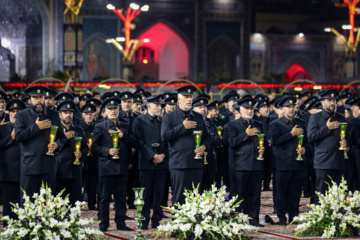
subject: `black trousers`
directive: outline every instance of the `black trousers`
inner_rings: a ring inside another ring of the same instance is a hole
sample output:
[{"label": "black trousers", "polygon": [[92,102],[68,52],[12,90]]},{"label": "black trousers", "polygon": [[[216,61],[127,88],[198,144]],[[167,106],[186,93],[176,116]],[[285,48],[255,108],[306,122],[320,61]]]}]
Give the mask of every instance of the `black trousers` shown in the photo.
[{"label": "black trousers", "polygon": [[[263,178],[264,182],[263,183],[263,187],[264,189],[268,189],[270,187],[270,183],[273,170],[272,154],[272,150],[270,153],[266,153],[265,151],[264,158],[264,173]],[[268,151],[270,151],[269,149]]]},{"label": "black trousers", "polygon": [[[51,174],[31,175],[27,175],[21,174],[20,177],[20,187],[25,191],[27,195],[32,197],[34,193],[39,193],[41,188],[42,184],[46,185],[53,191],[55,191],[56,181],[56,175],[57,174],[53,173]],[[23,206],[24,200],[22,190],[20,193],[21,203],[20,201],[21,206]]]},{"label": "black trousers", "polygon": [[[151,220],[153,224],[157,224],[161,221],[163,212],[162,214],[161,202],[163,198],[165,182],[167,169],[157,169],[155,170],[139,170],[139,174],[140,186],[145,188],[144,193],[144,205],[142,211],[143,216],[145,217],[145,221],[149,222],[150,218],[150,213],[151,203],[152,201],[153,214]],[[152,196],[153,198],[151,202]]]},{"label": "black trousers", "polygon": [[99,180],[101,192],[100,207],[99,212],[100,210],[100,218],[101,222],[100,224],[100,228],[109,228],[109,207],[112,193],[114,195],[115,209],[115,222],[117,225],[125,223],[126,215],[126,202],[127,180],[127,175],[117,175],[115,176],[100,176],[100,180]]},{"label": "black trousers", "polygon": [[97,201],[96,195],[98,190],[98,170],[88,170],[87,173],[86,178],[85,185],[87,189],[88,199],[88,205],[89,209],[95,209],[95,205],[97,204],[99,205],[99,203]]},{"label": "black trousers", "polygon": [[133,206],[134,204],[135,197],[133,189],[134,188],[139,186],[139,182],[138,171],[137,166],[134,166],[130,169],[128,169],[128,176],[127,193],[127,202],[129,206]]},{"label": "black trousers", "polygon": [[[10,202],[15,204],[20,202],[20,183],[18,182],[4,181],[2,183],[2,189],[3,209],[3,216],[9,216],[11,220],[12,219],[18,219],[17,215],[13,212],[12,211],[11,207]],[[4,226],[6,226],[8,222],[4,222]]]},{"label": "black trousers", "polygon": [[161,206],[165,206],[166,208],[168,206],[169,196],[169,187],[171,187],[171,184],[170,171],[168,168],[166,171],[166,177],[165,181],[164,190],[163,198],[161,204]]},{"label": "black trousers", "polygon": [[215,183],[215,171],[208,170],[204,170],[203,173],[203,174],[200,192],[201,193],[206,190],[211,190],[211,186]]},{"label": "black trousers", "polygon": [[82,178],[71,179],[57,178],[56,183],[56,194],[60,193],[65,187],[65,190],[61,197],[65,198],[69,193],[69,199],[71,206],[75,206],[76,201],[81,201],[82,199]]},{"label": "black trousers", "polygon": [[185,202],[185,198],[184,193],[185,189],[192,190],[193,188],[193,183],[196,188],[198,184],[200,184],[202,179],[203,169],[170,169],[172,186],[172,190],[173,196],[172,201],[173,205],[175,203],[184,204]]},{"label": "black trousers", "polygon": [[273,198],[274,212],[277,212],[277,187],[276,170],[276,164],[275,159],[276,157],[274,153],[273,155],[273,159],[272,157],[273,165],[273,170],[272,168],[273,176],[272,180],[273,192]]},{"label": "black trousers", "polygon": [[286,222],[286,212],[289,216],[289,222],[291,222],[295,216],[298,216],[299,212],[299,204],[301,196],[302,190],[302,184],[304,173],[304,171],[301,170],[297,171],[276,171],[277,185],[277,215],[281,223],[282,222]]},{"label": "black trousers", "polygon": [[[328,190],[328,186],[326,183],[326,182],[330,184],[331,184],[331,180],[332,179],[335,183],[339,184],[341,181],[341,177],[343,176],[344,172],[344,170],[338,169],[315,169],[316,181],[316,191],[321,193],[325,195],[325,191]],[[315,204],[317,204],[320,202],[316,194],[315,199]],[[330,178],[328,177],[331,177],[331,179]]]},{"label": "black trousers", "polygon": [[263,171],[243,171],[233,170],[233,181],[235,181],[230,184],[233,186],[235,196],[238,195],[238,200],[243,200],[238,209],[236,210],[240,212],[242,210],[246,214],[247,214],[251,217],[253,222],[259,222],[260,201],[261,189],[263,175]]}]

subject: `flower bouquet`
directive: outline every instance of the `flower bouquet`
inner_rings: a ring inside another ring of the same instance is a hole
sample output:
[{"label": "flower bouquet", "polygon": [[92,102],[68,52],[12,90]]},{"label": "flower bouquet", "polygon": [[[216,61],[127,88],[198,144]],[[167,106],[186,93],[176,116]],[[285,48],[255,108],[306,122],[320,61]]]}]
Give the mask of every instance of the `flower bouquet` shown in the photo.
[{"label": "flower bouquet", "polygon": [[328,184],[330,189],[324,195],[320,193],[316,192],[319,198],[319,205],[313,205],[315,204],[307,205],[311,208],[310,212],[301,214],[297,217],[295,217],[293,223],[298,223],[295,236],[299,234],[305,236],[321,236],[322,238],[345,237],[352,237],[357,234],[358,229],[360,229],[360,195],[358,191],[353,192],[348,192],[346,182],[342,177],[342,182],[338,185],[332,181],[332,185]]},{"label": "flower bouquet", "polygon": [[17,214],[18,220],[9,219],[9,216],[4,216],[1,221],[6,221],[8,225],[0,235],[0,239],[30,239],[34,240],[39,239],[43,240],[47,239],[51,240],[70,239],[96,239],[104,236],[104,234],[98,230],[97,230],[86,227],[94,221],[90,219],[81,219],[81,210],[86,202],[76,202],[76,206],[72,207],[69,203],[68,195],[64,199],[61,197],[65,189],[55,197],[51,193],[51,189],[43,184],[40,190],[40,194],[36,193],[33,196],[34,202],[31,201],[29,196],[23,191],[25,200],[23,208],[20,208],[18,204],[12,204],[13,208],[13,212]]},{"label": "flower bouquet", "polygon": [[237,200],[237,197],[233,197],[229,202],[223,203],[226,197],[226,188],[224,186],[218,190],[214,184],[212,187],[211,191],[207,191],[201,194],[199,192],[199,186],[191,191],[185,190],[185,195],[186,197],[184,205],[176,204],[170,208],[163,207],[172,213],[173,221],[167,222],[163,225],[158,226],[158,230],[153,234],[156,235],[155,239],[163,235],[167,238],[169,233],[172,232],[171,236],[177,239],[205,239],[209,240],[222,239],[243,239],[248,238],[245,231],[253,231],[257,228],[246,223],[249,219],[249,217],[242,213],[236,213],[235,210],[240,204],[242,202]]}]

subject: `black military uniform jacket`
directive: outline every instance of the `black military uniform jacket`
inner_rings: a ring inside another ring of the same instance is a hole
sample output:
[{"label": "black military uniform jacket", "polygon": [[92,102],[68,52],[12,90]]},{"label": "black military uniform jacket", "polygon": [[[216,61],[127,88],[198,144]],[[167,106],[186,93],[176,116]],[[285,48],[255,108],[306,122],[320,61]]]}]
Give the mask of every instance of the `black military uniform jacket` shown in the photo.
[{"label": "black military uniform jacket", "polygon": [[[60,150],[58,155],[56,159],[57,159],[57,178],[66,179],[75,179],[82,178],[82,165],[74,165],[73,163],[75,160],[75,138],[69,138],[66,142],[62,149]],[[82,137],[81,149],[80,150],[82,154],[82,158],[80,160],[83,164],[84,158],[88,152],[87,139],[82,128],[78,127],[73,124],[70,125],[70,129],[68,131],[63,124],[61,124],[61,130],[66,132],[71,131],[75,131],[75,137]]]},{"label": "black military uniform jacket", "polygon": [[298,142],[297,136],[292,137],[291,131],[296,124],[298,128],[302,128],[304,130],[303,147],[307,141],[306,136],[306,129],[305,122],[301,119],[295,118],[291,121],[284,116],[275,120],[269,125],[271,134],[271,141],[276,158],[276,171],[285,171],[304,170],[304,161],[297,161],[296,159],[298,155],[296,151]]},{"label": "black military uniform jacket", "polygon": [[[118,117],[118,121],[123,123],[124,126],[126,126],[126,129],[129,135],[131,135],[133,138],[132,125],[133,127],[133,122],[135,118],[132,114],[132,112],[131,110],[128,116],[127,116],[125,112],[122,110],[120,110]],[[136,169],[137,167],[137,160],[136,156],[134,159],[132,152],[133,151],[129,151],[128,162],[134,166]]]},{"label": "black military uniform jacket", "polygon": [[350,133],[351,141],[351,146],[352,144],[351,150],[352,156],[354,159],[356,163],[356,168],[359,169],[360,167],[360,118],[352,118],[351,123],[350,121],[351,127],[351,135]]},{"label": "black military uniform jacket", "polygon": [[50,135],[50,128],[42,130],[41,131],[35,121],[39,117],[40,121],[47,119],[50,119],[52,125],[59,126],[56,136],[56,142],[59,148],[54,151],[55,156],[58,154],[59,150],[61,150],[66,141],[66,137],[61,128],[61,122],[58,113],[45,107],[42,114],[35,112],[32,107],[21,111],[16,115],[17,119],[15,123],[15,127],[16,141],[20,142],[21,156],[21,165],[20,163],[21,174],[30,175],[43,174],[56,173],[56,161],[54,156],[49,156],[45,154],[48,152],[48,147]]},{"label": "black military uniform jacket", "polygon": [[[345,117],[339,113],[335,112],[333,114],[329,114],[326,110],[322,110],[322,111],[311,116],[309,120],[308,131],[308,139],[310,143],[314,143],[314,169],[345,169],[345,164],[344,155],[342,150],[338,150],[340,146],[340,126],[338,129],[330,130],[329,129],[326,124],[329,118],[333,121],[346,122]],[[349,132],[347,128],[346,139],[349,147]]]},{"label": "black military uniform jacket", "polygon": [[[141,115],[136,118],[133,123],[133,130],[136,140],[137,138],[139,149],[139,162],[138,169],[142,170],[168,169],[168,151],[167,144],[161,140],[161,125],[162,121],[161,117],[153,117],[148,114]],[[159,143],[160,145],[158,154],[164,153],[165,155],[164,161],[156,166],[153,162],[153,156],[156,154],[153,149],[152,146],[153,143]]]},{"label": "black military uniform jacket", "polygon": [[0,181],[4,181],[19,182],[20,180],[20,160],[21,156],[20,151],[20,145],[17,141],[12,139],[11,134],[14,128],[14,124],[10,123],[10,122],[4,125],[0,125]]},{"label": "black military uniform jacket", "polygon": [[209,133],[211,137],[211,142],[210,149],[208,149],[205,151],[209,153],[208,154],[206,157],[208,163],[205,167],[205,168],[210,170],[211,171],[217,171],[216,155],[216,151],[215,150],[217,147],[222,145],[222,140],[219,135],[215,124],[211,119],[207,118],[205,120],[205,124]]},{"label": "black military uniform jacket", "polygon": [[[198,113],[191,110],[186,112],[179,108],[163,116],[162,123],[161,133],[161,137],[164,142],[168,142],[169,146],[169,169],[183,169],[204,168],[204,159],[194,159],[195,155],[194,151],[195,149],[195,139],[193,131],[202,131],[202,138],[201,145],[204,144],[208,150],[211,143],[210,136],[205,125],[202,115]],[[183,122],[187,118],[191,121],[197,121],[197,126],[193,129],[185,129]]]},{"label": "black military uniform jacket", "polygon": [[[84,156],[83,154],[84,164],[83,170],[97,170],[98,168],[98,163],[97,156],[92,150],[91,152],[93,156],[87,156],[88,152]],[[84,131],[85,137],[86,139],[86,143],[88,143],[88,135],[89,133],[93,133],[95,125],[93,121],[90,125],[86,124],[84,120],[82,118],[80,122],[80,126]]]},{"label": "black military uniform jacket", "polygon": [[[224,133],[225,138],[228,144],[230,149],[229,154],[232,153],[233,170],[244,171],[263,171],[264,167],[263,161],[256,160],[259,154],[258,143],[258,138],[256,135],[251,137],[247,135],[246,130],[250,124],[252,128],[256,127],[263,134],[263,127],[261,123],[252,119],[251,119],[249,124],[244,118],[240,117],[242,118],[230,122],[225,126]],[[264,140],[264,145],[266,142]]]},{"label": "black military uniform jacket", "polygon": [[[129,153],[131,153],[131,147],[136,147],[137,143],[135,138],[129,134],[128,130],[128,126],[126,123],[118,121],[116,126],[111,120],[106,117],[103,121],[95,125],[93,138],[92,151],[98,155],[99,176],[128,175],[128,169]],[[113,148],[113,144],[112,137],[109,132],[110,129],[116,131],[116,128],[119,128],[123,133],[123,137],[119,140],[118,144],[119,154],[120,159],[112,159],[112,155],[109,155],[109,150]]]}]

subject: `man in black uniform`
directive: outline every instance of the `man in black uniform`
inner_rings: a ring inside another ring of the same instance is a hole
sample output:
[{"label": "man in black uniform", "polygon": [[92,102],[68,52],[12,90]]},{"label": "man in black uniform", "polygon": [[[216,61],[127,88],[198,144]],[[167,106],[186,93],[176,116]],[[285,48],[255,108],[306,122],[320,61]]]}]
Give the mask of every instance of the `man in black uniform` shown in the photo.
[{"label": "man in black uniform", "polygon": [[131,107],[131,115],[135,118],[141,114],[142,100],[142,96],[140,95],[134,95],[133,99],[133,103]]},{"label": "man in black uniform", "polygon": [[102,104],[100,100],[93,98],[88,100],[87,99],[86,104],[91,104],[95,106],[96,110],[93,114],[93,122],[96,123],[100,120],[100,108],[101,104]]},{"label": "man in black uniform", "polygon": [[[87,155],[82,157],[85,159],[84,164],[83,170],[84,180],[84,189],[86,189],[88,196],[88,206],[89,210],[96,210],[96,202],[97,204],[96,196],[98,181],[98,160],[96,154],[92,152],[91,156]],[[93,104],[87,103],[81,108],[82,114],[82,118],[80,122],[80,126],[84,131],[84,133],[88,140],[88,135],[93,132],[95,125],[93,121],[95,111],[96,113],[96,108]],[[88,142],[89,151],[91,151],[91,146]]]},{"label": "man in black uniform", "polygon": [[177,106],[176,107],[177,102],[177,98],[175,96],[169,95],[169,97],[165,98],[164,101],[165,106],[164,109],[164,114],[171,112],[175,110]]},{"label": "man in black uniform", "polygon": [[[71,93],[65,92],[63,92],[59,94],[55,97],[56,102],[56,106],[58,106],[64,101],[74,101],[74,97]],[[76,108],[73,115],[73,124],[77,126],[79,125],[80,119],[80,115],[81,115]]]},{"label": "man in black uniform", "polygon": [[218,134],[216,126],[211,120],[206,118],[207,116],[207,110],[208,98],[201,97],[196,99],[193,103],[193,111],[200,113],[203,116],[207,130],[211,136],[210,139],[211,144],[209,149],[206,150],[204,158],[204,168],[202,181],[201,186],[201,192],[205,190],[211,190],[211,185],[215,183],[215,173],[217,169],[216,156],[215,149],[217,146],[221,146],[222,142]]},{"label": "man in black uniform", "polygon": [[[20,150],[20,145],[15,139],[15,132],[14,125],[16,120],[16,116],[18,112],[26,108],[25,104],[21,100],[15,99],[9,102],[6,106],[6,110],[9,111],[9,123],[4,125],[0,125],[0,159],[1,163],[0,168],[0,178],[2,185],[3,212],[3,216],[8,216],[12,219],[17,219],[17,215],[13,212],[12,213],[10,202],[15,204],[20,202],[20,157],[21,159]],[[4,226],[6,226],[8,222],[4,222]]]},{"label": "man in black uniform", "polygon": [[[127,202],[129,209],[137,209],[134,205],[135,196],[133,191],[132,188],[136,187],[139,185],[138,180],[138,172],[136,158],[133,158],[133,154],[137,151],[134,147],[129,153],[128,178],[127,198]],[[135,118],[131,110],[132,108],[133,100],[134,96],[132,93],[128,92],[124,92],[120,94],[121,105],[121,109],[119,113],[118,120],[127,124],[129,129],[128,132],[131,135],[133,135],[132,131],[132,127],[133,121]]]},{"label": "man in black uniform", "polygon": [[[106,117],[103,121],[95,125],[94,132],[94,141],[92,145],[92,151],[98,155],[99,167],[99,183],[101,192],[100,209],[100,216],[101,222],[99,225],[101,231],[106,232],[109,226],[109,206],[111,198],[111,194],[114,194],[115,208],[115,221],[118,230],[132,231],[133,230],[125,225],[126,213],[126,199],[127,181],[129,158],[131,151],[131,147],[136,147],[136,139],[129,134],[129,128],[126,122],[118,120],[120,100],[116,98],[110,98],[103,103],[105,110]],[[118,143],[118,148],[114,148],[111,132],[119,132]],[[113,155],[119,155],[120,159],[113,159]]]},{"label": "man in black uniform", "polygon": [[[167,145],[161,139],[161,116],[160,118],[161,110],[161,103],[163,95],[151,96],[153,97],[146,98],[148,111],[146,115],[141,115],[134,120],[133,129],[134,134],[138,142],[139,150],[139,174],[140,186],[145,188],[144,197],[145,204],[142,211],[145,218],[143,222],[142,229],[148,229],[148,225],[150,220],[150,208],[153,207],[153,214],[151,218],[152,228],[156,228],[161,220],[162,216],[161,202],[163,198],[167,168],[168,168],[168,154]],[[154,144],[160,144],[156,148]],[[154,206],[150,206],[152,202]]]},{"label": "man in black uniform", "polygon": [[[322,111],[311,116],[309,120],[308,131],[308,138],[309,142],[314,144],[314,166],[316,178],[316,191],[324,194],[328,187],[325,182],[331,183],[330,176],[338,185],[341,181],[341,178],[345,170],[344,150],[339,150],[339,146],[346,147],[348,146],[347,142],[349,135],[347,130],[345,141],[340,139],[340,134],[339,123],[346,121],[343,115],[335,112],[336,106],[336,99],[338,94],[336,90],[327,90],[321,94],[321,102],[323,107]],[[318,203],[318,199],[315,195],[315,203]]]},{"label": "man in black uniform", "polygon": [[7,95],[2,91],[0,91],[0,124],[4,124],[8,122],[9,120],[9,116],[5,113],[6,103]]},{"label": "man in black uniform", "polygon": [[[22,111],[17,114],[17,119],[15,123],[15,136],[16,141],[20,142],[21,153],[20,176],[20,185],[25,191],[28,196],[32,196],[34,193],[39,191],[43,182],[48,185],[51,189],[55,190],[56,182],[56,163],[55,156],[45,155],[50,149],[56,156],[59,150],[63,147],[66,141],[66,137],[60,127],[61,123],[58,113],[44,106],[45,101],[44,96],[46,88],[35,86],[27,89],[25,92],[29,94],[32,107]],[[58,126],[55,142],[49,144],[50,134],[50,126],[52,125]]]},{"label": "man in black uniform", "polygon": [[232,151],[228,152],[232,154],[233,166],[233,175],[232,182],[234,194],[239,196],[239,200],[243,200],[240,206],[237,210],[239,211],[243,210],[243,212],[251,217],[250,224],[260,227],[264,227],[259,223],[260,201],[260,197],[263,173],[264,166],[264,162],[257,160],[259,153],[263,155],[265,148],[259,149],[257,134],[262,133],[262,125],[260,122],[253,120],[255,100],[251,98],[245,98],[238,101],[238,103],[234,107],[235,109],[240,108],[241,117],[237,120],[229,122],[224,129],[224,137]]},{"label": "man in black uniform", "polygon": [[347,99],[351,97],[352,96],[348,93],[344,93],[340,95],[337,98],[337,107],[335,111],[340,114],[344,115],[345,111],[345,103]]},{"label": "man in black uniform", "polygon": [[81,95],[79,99],[79,107],[82,108],[86,103],[89,99],[92,99],[92,95],[87,93],[82,95]]},{"label": "man in black uniform", "polygon": [[302,184],[304,172],[304,161],[295,160],[300,152],[301,155],[305,154],[305,148],[297,149],[298,144],[297,135],[304,135],[304,142],[306,142],[305,123],[302,119],[295,118],[295,110],[296,98],[291,96],[284,96],[279,103],[279,106],[283,111],[283,117],[273,121],[270,125],[271,136],[271,140],[276,160],[276,171],[277,193],[277,217],[278,215],[280,225],[286,225],[287,223],[286,212],[289,216],[289,223],[293,221],[293,218],[299,214],[299,205],[302,189]]},{"label": "man in black uniform", "polygon": [[[210,136],[207,130],[202,116],[194,111],[191,111],[192,103],[192,93],[197,89],[193,86],[185,86],[178,89],[178,98],[179,108],[174,111],[164,115],[161,130],[161,137],[164,142],[168,142],[169,146],[169,164],[173,193],[173,203],[185,204],[185,197],[183,194],[185,189],[192,189],[192,183],[196,186],[201,183],[204,164],[204,159],[194,159],[195,154],[203,155],[206,149],[208,149],[210,145]],[[195,150],[195,139],[193,131],[202,131],[202,137],[201,146]]]},{"label": "man in black uniform", "polygon": [[[59,152],[57,157],[56,192],[57,194],[65,188],[64,196],[70,194],[69,198],[71,206],[75,206],[76,201],[81,201],[82,179],[82,170],[83,160],[82,156],[86,156],[88,149],[86,142],[87,139],[82,128],[78,127],[73,124],[73,115],[76,107],[74,101],[64,101],[58,105],[58,110],[61,121],[61,131],[63,131],[66,136],[67,140],[65,144]],[[82,137],[81,150],[78,152],[76,152],[75,143],[75,137]],[[76,165],[74,164],[75,158],[81,159],[81,165]]]},{"label": "man in black uniform", "polygon": [[45,94],[45,107],[46,107],[52,110],[55,110],[55,97],[57,94],[57,92],[51,89],[47,88]]},{"label": "man in black uniform", "polygon": [[216,128],[221,126],[221,132],[219,136],[222,143],[214,148],[215,152],[216,160],[216,166],[215,179],[216,185],[219,189],[221,186],[222,182],[221,178],[224,177],[224,182],[226,182],[225,180],[225,176],[226,176],[223,171],[228,170],[224,168],[228,165],[227,162],[228,160],[225,154],[225,150],[223,140],[222,142],[223,136],[223,128],[226,122],[223,120],[219,118],[219,104],[217,100],[216,100],[209,104],[208,103],[207,109],[208,111],[206,120],[210,122],[215,125]]}]

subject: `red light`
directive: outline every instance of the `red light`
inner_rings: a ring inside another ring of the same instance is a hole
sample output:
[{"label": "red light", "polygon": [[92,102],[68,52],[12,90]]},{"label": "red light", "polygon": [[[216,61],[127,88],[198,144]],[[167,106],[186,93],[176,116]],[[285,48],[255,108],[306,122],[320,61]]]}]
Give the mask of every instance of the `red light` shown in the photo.
[{"label": "red light", "polygon": [[145,58],[143,61],[144,64],[147,64],[148,62],[147,58],[146,60]]}]

